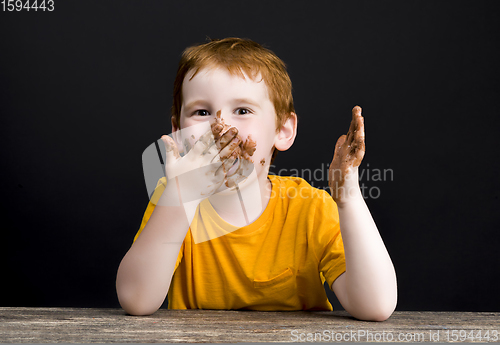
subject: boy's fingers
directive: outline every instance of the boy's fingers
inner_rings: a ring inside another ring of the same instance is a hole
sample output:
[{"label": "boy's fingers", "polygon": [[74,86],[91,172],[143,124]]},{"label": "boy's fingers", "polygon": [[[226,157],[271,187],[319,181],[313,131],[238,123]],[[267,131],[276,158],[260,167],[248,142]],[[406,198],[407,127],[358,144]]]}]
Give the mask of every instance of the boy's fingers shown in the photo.
[{"label": "boy's fingers", "polygon": [[356,127],[353,129],[359,132],[364,130],[364,119],[362,115],[361,114],[361,107],[357,106],[355,106],[352,111],[352,119],[355,124],[354,126]]},{"label": "boy's fingers", "polygon": [[217,143],[218,146],[219,144],[219,140],[222,135],[228,131],[228,130],[231,126],[223,123],[225,122],[220,118],[221,112],[221,110],[219,110],[216,115],[216,119],[215,120],[211,125],[211,129],[214,135],[214,137]]},{"label": "boy's fingers", "polygon": [[341,158],[342,153],[341,152],[342,147],[344,144],[346,140],[347,135],[344,135],[340,136],[335,145],[334,153],[331,165],[333,165],[336,160],[337,162],[340,156]]},{"label": "boy's fingers", "polygon": [[353,106],[352,113],[352,118],[354,119],[359,116],[361,116],[362,110],[363,109],[359,106],[355,106],[354,108]]},{"label": "boy's fingers", "polygon": [[229,175],[228,174],[229,169],[230,170],[237,160],[238,159],[232,156],[231,156],[222,161],[223,168],[226,173],[226,177],[231,176]]},{"label": "boy's fingers", "polygon": [[213,131],[209,130],[198,139],[198,141],[202,141],[203,142],[208,146],[215,143],[214,137],[212,132]]},{"label": "boy's fingers", "polygon": [[231,156],[221,161],[220,161],[219,165],[214,174],[216,176],[222,173],[224,176],[224,178],[227,172],[232,166],[235,162],[236,160],[237,159]]},{"label": "boy's fingers", "polygon": [[235,127],[231,127],[227,132],[222,135],[219,141],[219,145],[218,145],[220,149],[224,149],[238,134],[238,129]]},{"label": "boy's fingers", "polygon": [[[226,159],[232,155],[235,150],[239,149],[239,145],[241,144],[241,140],[236,136],[219,152],[219,156],[221,160],[222,160]],[[239,156],[239,154],[236,155]]]},{"label": "boy's fingers", "polygon": [[356,118],[356,128],[352,142],[352,151],[354,158],[354,166],[358,166],[361,162],[364,156],[365,150],[365,140],[364,123],[364,119],[361,115],[361,107],[357,106],[353,108],[353,119]]},{"label": "boy's fingers", "polygon": [[238,183],[247,178],[250,174],[253,171],[254,167],[253,163],[248,160],[244,159],[239,161],[241,162],[240,163],[236,172],[232,178],[235,183]]},{"label": "boy's fingers", "polygon": [[197,157],[197,156],[204,155],[208,153],[215,155],[217,152],[213,135],[211,131],[208,131],[200,137],[196,142],[192,150],[194,155]]},{"label": "boy's fingers", "polygon": [[364,138],[364,118],[361,116],[360,115],[357,119],[356,133],[355,134],[356,139],[361,138],[365,139]]},{"label": "boy's fingers", "polygon": [[355,133],[353,140],[353,146],[359,147],[364,149],[365,141],[365,137],[364,128],[363,119],[362,116],[359,120],[358,118],[358,127]]},{"label": "boy's fingers", "polygon": [[359,129],[359,119],[362,118],[361,115],[361,107],[357,106],[355,106],[352,110],[352,119],[351,121],[349,130],[347,134],[347,139],[345,140],[349,143],[351,143],[355,138],[356,134]]},{"label": "boy's fingers", "polygon": [[364,156],[365,152],[365,148],[364,141],[355,141],[353,144],[353,148],[351,152],[351,156],[350,161],[352,162],[352,166],[355,167],[359,166]]},{"label": "boy's fingers", "polygon": [[340,150],[342,146],[345,142],[347,137],[346,135],[342,135],[337,141],[335,146],[335,150],[334,154],[337,154]]},{"label": "boy's fingers", "polygon": [[164,142],[166,151],[166,155],[165,159],[167,164],[168,164],[175,161],[179,158],[180,158],[179,152],[177,146],[174,141],[170,136],[164,135],[160,139]]},{"label": "boy's fingers", "polygon": [[218,140],[219,138],[220,133],[223,129],[224,127],[221,123],[215,122],[211,124],[211,130],[213,134],[215,139]]}]

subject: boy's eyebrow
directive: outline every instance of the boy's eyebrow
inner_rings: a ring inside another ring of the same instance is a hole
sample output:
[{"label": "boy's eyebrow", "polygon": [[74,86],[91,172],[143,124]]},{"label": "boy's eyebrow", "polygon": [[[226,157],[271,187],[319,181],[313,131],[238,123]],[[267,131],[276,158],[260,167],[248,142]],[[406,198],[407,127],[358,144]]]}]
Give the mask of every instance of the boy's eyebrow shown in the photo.
[{"label": "boy's eyebrow", "polygon": [[[252,105],[252,106],[260,108],[260,107],[258,103],[250,99],[244,98],[240,98],[232,100],[235,103],[244,103]],[[208,102],[204,100],[196,100],[187,104],[185,107],[188,109],[198,106],[207,106]]]},{"label": "boy's eyebrow", "polygon": [[186,105],[186,109],[189,109],[194,107],[198,105],[203,106],[207,104],[207,102],[203,100],[197,100],[192,102],[191,102]]},{"label": "boy's eyebrow", "polygon": [[235,99],[234,102],[237,103],[244,103],[252,105],[252,106],[260,108],[259,104],[256,102],[250,99],[242,98],[238,99]]}]

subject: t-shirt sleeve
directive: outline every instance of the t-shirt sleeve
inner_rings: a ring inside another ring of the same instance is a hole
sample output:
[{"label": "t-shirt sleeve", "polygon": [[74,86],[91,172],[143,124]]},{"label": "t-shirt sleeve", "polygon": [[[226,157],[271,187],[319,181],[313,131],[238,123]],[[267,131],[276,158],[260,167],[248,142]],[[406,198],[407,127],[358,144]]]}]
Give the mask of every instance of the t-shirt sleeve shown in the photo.
[{"label": "t-shirt sleeve", "polygon": [[158,181],[152,196],[149,202],[145,212],[139,229],[134,238],[133,242],[135,242],[138,237],[149,220],[153,212],[158,201],[162,194],[165,189],[166,183],[166,179],[167,178],[163,177],[158,180]]},{"label": "t-shirt sleeve", "polygon": [[[158,182],[154,192],[149,202],[145,212],[142,219],[140,227],[133,240],[134,243],[140,235],[150,218],[155,208],[158,201],[162,194],[165,189],[166,183],[166,177],[162,177]],[[174,273],[180,263],[182,259],[185,245],[185,241],[183,241],[177,259],[174,270]]]},{"label": "t-shirt sleeve", "polygon": [[317,248],[316,252],[320,254],[318,256],[319,264],[319,271],[324,277],[330,289],[333,283],[346,269],[344,248],[340,228],[339,218],[337,206],[329,194],[321,190],[321,202],[316,203],[315,222],[318,225],[315,230],[317,231],[315,236]]}]

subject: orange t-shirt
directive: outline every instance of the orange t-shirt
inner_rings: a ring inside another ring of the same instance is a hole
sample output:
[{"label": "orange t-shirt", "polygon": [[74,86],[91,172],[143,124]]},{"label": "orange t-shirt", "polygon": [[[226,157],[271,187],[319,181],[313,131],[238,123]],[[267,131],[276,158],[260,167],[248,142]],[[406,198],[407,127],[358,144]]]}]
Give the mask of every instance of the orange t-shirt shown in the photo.
[{"label": "orange t-shirt", "polygon": [[[345,258],[336,204],[327,192],[313,187],[301,178],[269,175],[272,185],[271,197],[267,206],[259,218],[248,226],[237,228],[229,224],[219,217],[207,199],[199,205],[195,219],[198,225],[204,227],[202,231],[218,233],[225,231],[225,235],[202,242],[194,241],[191,227],[188,231],[180,250],[168,294],[168,309],[243,309],[268,311],[291,310],[333,310],[326,295],[324,284],[325,280],[330,288],[337,277],[345,271]],[[163,190],[165,181],[160,180],[157,189],[148,205],[135,241],[148,221]],[[233,228],[230,233],[225,230]]]}]

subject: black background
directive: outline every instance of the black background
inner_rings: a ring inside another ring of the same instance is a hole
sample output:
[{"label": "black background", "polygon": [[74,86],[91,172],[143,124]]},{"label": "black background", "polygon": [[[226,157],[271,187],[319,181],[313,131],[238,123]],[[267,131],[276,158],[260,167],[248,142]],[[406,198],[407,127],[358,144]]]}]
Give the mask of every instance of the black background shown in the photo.
[{"label": "black background", "polygon": [[[495,1],[226,1],[55,1],[55,12],[0,12],[0,19],[1,209],[2,306],[119,307],[115,289],[116,270],[138,229],[148,200],[143,177],[141,156],[144,149],[163,134],[170,133],[171,90],[180,54],[187,46],[213,38],[234,36],[253,39],[274,51],[287,64],[293,84],[295,105],[299,118],[298,138],[290,150],[279,154],[273,171],[318,170],[330,163],[336,139],[348,129],[353,105],[361,105],[365,119],[367,151],[361,168],[373,174],[376,169],[393,171],[392,179],[381,181],[363,178],[363,185],[381,194],[366,200],[394,263],[398,277],[399,299],[397,310],[500,311],[499,272],[499,122],[499,11]],[[326,179],[309,180],[316,187],[326,187]]]}]

